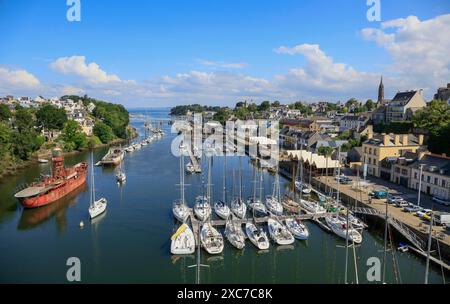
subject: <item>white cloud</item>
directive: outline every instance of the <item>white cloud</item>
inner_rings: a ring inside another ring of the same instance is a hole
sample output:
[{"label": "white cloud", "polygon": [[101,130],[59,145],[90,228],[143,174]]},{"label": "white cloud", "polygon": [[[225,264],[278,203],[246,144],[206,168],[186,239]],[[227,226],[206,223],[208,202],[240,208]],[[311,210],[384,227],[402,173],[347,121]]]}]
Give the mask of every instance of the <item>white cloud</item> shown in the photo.
[{"label": "white cloud", "polygon": [[73,56],[69,57],[62,57],[58,59],[51,63],[51,68],[60,73],[67,75],[74,75],[82,78],[91,84],[98,84],[117,83],[122,81],[117,75],[113,74],[109,74],[100,68],[98,64],[94,62],[87,64],[85,56]]},{"label": "white cloud", "polygon": [[443,15],[427,20],[422,21],[416,16],[392,20],[381,23],[380,28],[366,28],[361,31],[362,38],[370,41],[374,41],[381,47],[386,49],[391,58],[392,62],[387,68],[387,72],[391,73],[399,79],[399,89],[412,88],[416,88],[420,87],[432,92],[438,87],[444,85],[450,78],[450,14]]},{"label": "white cloud", "polygon": [[86,93],[84,92],[86,91],[82,88],[75,87],[70,85],[66,85],[61,88],[61,92],[65,95],[78,95]]},{"label": "white cloud", "polygon": [[12,70],[4,67],[0,67],[0,88],[5,89],[13,89],[17,88],[32,89],[38,88],[40,86],[40,82],[34,75],[30,73],[25,70]]},{"label": "white cloud", "polygon": [[218,61],[213,61],[200,59],[198,61],[201,65],[208,66],[216,68],[233,69],[241,69],[247,67],[247,64],[245,63],[230,63]]},{"label": "white cloud", "polygon": [[287,74],[277,75],[275,77],[277,84],[281,91],[288,92],[290,96],[294,97],[295,95],[309,98],[313,97],[317,98],[324,97],[335,99],[340,97],[347,98],[351,96],[360,97],[372,96],[380,76],[378,74],[358,71],[352,67],[342,63],[337,63],[321,49],[319,45],[315,44],[302,44],[292,47],[281,46],[274,51],[280,54],[299,55],[303,55],[307,62],[301,67],[291,69]]}]

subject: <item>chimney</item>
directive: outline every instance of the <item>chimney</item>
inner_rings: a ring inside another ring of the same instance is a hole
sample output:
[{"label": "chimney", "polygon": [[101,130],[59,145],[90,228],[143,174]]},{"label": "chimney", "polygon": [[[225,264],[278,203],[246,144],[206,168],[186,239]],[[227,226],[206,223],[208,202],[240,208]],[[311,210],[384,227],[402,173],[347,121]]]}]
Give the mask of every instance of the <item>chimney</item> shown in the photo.
[{"label": "chimney", "polygon": [[382,133],[383,143],[384,146],[388,146],[390,142],[390,135],[385,133]]},{"label": "chimney", "polygon": [[394,136],[394,140],[395,146],[399,146],[400,144],[400,135],[396,134]]},{"label": "chimney", "polygon": [[402,143],[405,147],[406,146],[409,144],[408,139],[408,134],[404,134],[402,137]]},{"label": "chimney", "polygon": [[423,145],[424,143],[424,136],[423,134],[419,134],[418,137],[418,143],[419,145]]}]

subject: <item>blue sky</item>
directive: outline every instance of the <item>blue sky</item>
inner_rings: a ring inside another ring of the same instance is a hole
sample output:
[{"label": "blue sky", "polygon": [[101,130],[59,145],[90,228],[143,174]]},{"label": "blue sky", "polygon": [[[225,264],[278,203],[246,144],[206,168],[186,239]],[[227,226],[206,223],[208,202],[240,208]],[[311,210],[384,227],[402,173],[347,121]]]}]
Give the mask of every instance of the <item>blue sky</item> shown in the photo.
[{"label": "blue sky", "polygon": [[[68,22],[66,18],[67,5],[65,0],[0,0],[0,36],[2,40],[0,51],[0,94],[57,96],[66,93],[78,93],[123,103],[129,106],[169,106],[180,103],[233,104],[242,99],[291,101],[344,100],[354,96],[361,99],[376,98],[376,86],[381,74],[385,75],[387,98],[397,90],[423,88],[430,98],[436,89],[450,81],[448,54],[450,22],[450,0],[381,0],[381,22],[369,22],[366,17],[367,7],[366,0],[306,1],[228,0],[132,1],[81,0],[81,22]],[[440,41],[438,50],[429,51],[433,40]]]}]

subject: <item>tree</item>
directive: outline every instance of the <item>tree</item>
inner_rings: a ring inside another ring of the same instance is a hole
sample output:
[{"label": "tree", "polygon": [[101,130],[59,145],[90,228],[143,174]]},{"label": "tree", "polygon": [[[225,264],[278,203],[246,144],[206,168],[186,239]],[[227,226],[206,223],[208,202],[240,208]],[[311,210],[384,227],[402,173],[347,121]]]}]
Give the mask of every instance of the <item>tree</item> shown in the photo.
[{"label": "tree", "polygon": [[39,108],[39,109],[36,113],[37,124],[43,128],[49,130],[62,130],[67,120],[67,116],[65,110],[56,107],[50,104],[45,104]]},{"label": "tree", "polygon": [[63,131],[62,138],[64,142],[64,149],[69,152],[73,150],[78,150],[86,148],[88,144],[87,136],[82,132],[80,125],[76,121],[70,120],[66,122]]},{"label": "tree", "polygon": [[226,121],[228,121],[230,117],[230,114],[227,108],[220,108],[216,113],[214,116],[214,120],[219,122],[223,125],[227,124],[226,123]]},{"label": "tree", "polygon": [[12,137],[12,133],[10,128],[5,124],[0,122],[0,159],[3,159],[5,155],[9,152],[11,144]]},{"label": "tree", "polygon": [[100,139],[102,143],[108,143],[114,139],[114,134],[113,130],[109,126],[102,122],[97,122],[95,125],[93,130],[94,134],[95,135]]},{"label": "tree", "polygon": [[10,118],[12,118],[12,114],[9,108],[6,104],[0,104],[0,122],[3,121],[9,121]]},{"label": "tree", "polygon": [[235,109],[237,109],[245,106],[245,103],[243,102],[238,102],[235,107]]},{"label": "tree", "polygon": [[280,107],[281,103],[278,101],[274,101],[272,104],[273,107]]},{"label": "tree", "polygon": [[369,110],[369,112],[374,110],[376,106],[376,104],[372,99],[368,99],[366,102],[365,107],[368,112]]},{"label": "tree", "polygon": [[247,119],[247,118],[250,114],[249,110],[246,108],[240,108],[235,111],[235,115],[238,119],[243,120]]},{"label": "tree", "polygon": [[425,108],[417,112],[413,117],[413,123],[416,128],[420,128],[429,132],[429,149],[435,153],[445,153],[450,154],[449,141],[448,137],[450,133],[450,106],[446,101],[434,100]]},{"label": "tree", "polygon": [[31,110],[20,106],[17,106],[15,110],[14,119],[14,126],[19,132],[26,131],[34,127],[35,123]]},{"label": "tree", "polygon": [[259,106],[259,111],[267,111],[270,107],[270,102],[268,101],[263,101]]},{"label": "tree", "polygon": [[334,150],[332,147],[328,146],[322,146],[318,148],[318,154],[327,157],[331,156]]}]

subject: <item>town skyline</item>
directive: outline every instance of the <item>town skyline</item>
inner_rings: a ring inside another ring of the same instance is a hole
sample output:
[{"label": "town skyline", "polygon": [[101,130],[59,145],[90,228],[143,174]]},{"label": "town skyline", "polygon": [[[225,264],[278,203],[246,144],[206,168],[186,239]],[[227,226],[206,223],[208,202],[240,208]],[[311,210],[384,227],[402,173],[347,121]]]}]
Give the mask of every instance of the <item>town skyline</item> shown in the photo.
[{"label": "town skyline", "polygon": [[[368,22],[366,1],[354,0],[334,4],[288,1],[278,4],[262,4],[251,1],[245,4],[200,2],[171,9],[170,3],[127,5],[108,3],[107,13],[103,5],[82,1],[81,22],[67,22],[66,17],[67,6],[64,1],[57,5],[47,0],[34,5],[23,1],[3,1],[0,5],[0,32],[7,47],[0,49],[0,95],[35,96],[89,95],[96,98],[123,104],[128,107],[169,107],[177,105],[198,103],[208,105],[234,106],[236,102],[245,100],[258,103],[267,100],[289,103],[297,101],[317,102],[321,101],[344,102],[353,97],[363,101],[369,99],[376,100],[379,81],[383,75],[386,98],[392,98],[399,91],[423,89],[425,98],[431,100],[437,89],[445,86],[450,78],[448,51],[450,47],[450,38],[446,34],[450,29],[450,7],[446,1],[434,0],[425,5],[419,1],[381,1],[381,22]],[[318,10],[322,11],[321,18],[313,17]],[[245,22],[247,16],[251,16],[252,22]],[[18,25],[14,27],[7,25],[18,21]],[[232,9],[233,14],[224,14]]]}]

